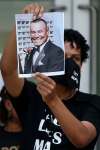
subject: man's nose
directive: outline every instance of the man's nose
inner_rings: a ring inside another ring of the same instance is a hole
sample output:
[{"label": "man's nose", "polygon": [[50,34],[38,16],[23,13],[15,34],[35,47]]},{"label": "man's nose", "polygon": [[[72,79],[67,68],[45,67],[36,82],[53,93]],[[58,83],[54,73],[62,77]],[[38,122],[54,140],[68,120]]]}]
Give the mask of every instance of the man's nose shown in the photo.
[{"label": "man's nose", "polygon": [[37,37],[39,36],[38,32],[34,32],[36,33],[32,34],[32,36]]}]

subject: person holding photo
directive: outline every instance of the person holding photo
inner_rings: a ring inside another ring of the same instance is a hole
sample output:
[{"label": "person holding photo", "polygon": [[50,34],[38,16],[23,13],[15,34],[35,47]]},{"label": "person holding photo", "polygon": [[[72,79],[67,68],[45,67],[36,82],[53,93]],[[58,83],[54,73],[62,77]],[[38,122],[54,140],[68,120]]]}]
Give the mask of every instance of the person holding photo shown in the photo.
[{"label": "person holding photo", "polygon": [[30,49],[25,51],[28,53],[26,55],[24,69],[24,73],[26,74],[40,72],[49,72],[64,71],[64,51],[59,47],[52,42],[51,41],[48,36],[49,36],[49,30],[47,24],[47,23],[44,19],[40,18],[37,18],[31,22],[30,28],[31,40],[34,45],[34,46],[30,51]]},{"label": "person holding photo", "polygon": [[[100,96],[89,94],[84,93],[79,91],[80,79],[80,75],[81,69],[83,62],[87,59],[88,55],[88,51],[89,47],[85,38],[77,31],[71,29],[66,31],[64,35],[65,41],[65,74],[60,76],[48,77],[40,73],[36,73],[34,78],[36,85],[34,83],[23,78],[18,78],[17,69],[16,44],[16,37],[15,28],[14,28],[9,38],[8,43],[4,49],[1,64],[2,73],[8,93],[13,97],[11,98],[17,101],[20,100],[23,104],[21,116],[23,116],[22,122],[26,128],[25,129],[26,134],[25,139],[26,139],[25,146],[25,150],[68,150],[93,150],[100,132]],[[23,9],[23,13],[35,13],[36,17],[41,18],[43,11],[43,6],[36,4],[29,4]]]}]

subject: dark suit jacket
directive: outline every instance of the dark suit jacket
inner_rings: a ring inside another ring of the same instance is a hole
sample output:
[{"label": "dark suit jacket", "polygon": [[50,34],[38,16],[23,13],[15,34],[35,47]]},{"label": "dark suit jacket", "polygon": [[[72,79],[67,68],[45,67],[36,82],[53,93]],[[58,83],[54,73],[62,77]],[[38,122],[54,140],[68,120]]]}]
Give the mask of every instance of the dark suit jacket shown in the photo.
[{"label": "dark suit jacket", "polygon": [[[64,52],[61,48],[54,44],[49,40],[44,47],[42,51],[43,52],[40,52],[42,55],[43,56],[39,58],[41,59],[36,62],[35,66],[33,66],[33,56],[35,52],[34,53],[34,49],[29,55],[28,53],[25,59],[24,73],[26,74],[38,72],[48,72],[63,71],[64,69]],[[39,66],[39,62],[40,60],[42,64],[40,65]]]}]

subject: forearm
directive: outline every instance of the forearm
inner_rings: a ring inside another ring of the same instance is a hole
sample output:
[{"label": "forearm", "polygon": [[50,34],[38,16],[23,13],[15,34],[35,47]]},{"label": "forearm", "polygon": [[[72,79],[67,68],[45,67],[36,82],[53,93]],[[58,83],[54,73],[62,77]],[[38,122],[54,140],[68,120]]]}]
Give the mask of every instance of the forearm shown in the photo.
[{"label": "forearm", "polygon": [[17,67],[17,63],[16,52],[16,32],[15,25],[10,36],[8,40],[4,49],[2,58],[1,63],[1,69],[3,74],[6,75],[12,74],[12,73],[16,71]]},{"label": "forearm", "polygon": [[6,42],[6,47],[4,49],[2,58],[1,63],[1,70],[2,74],[5,84],[6,88],[11,95],[14,96],[18,96],[20,93],[24,84],[24,80],[19,78],[18,79],[17,66],[17,61],[16,46],[16,34],[15,30],[16,31],[15,27],[14,27],[11,34],[10,35],[10,36],[7,43]]},{"label": "forearm", "polygon": [[73,115],[65,106],[59,98],[56,99],[58,100],[52,101],[53,102],[48,104],[48,105],[51,110],[57,119],[62,129],[66,136],[71,142],[71,143],[77,147],[83,147],[87,145],[90,141],[89,136],[90,138],[89,134],[88,129],[75,117]]}]

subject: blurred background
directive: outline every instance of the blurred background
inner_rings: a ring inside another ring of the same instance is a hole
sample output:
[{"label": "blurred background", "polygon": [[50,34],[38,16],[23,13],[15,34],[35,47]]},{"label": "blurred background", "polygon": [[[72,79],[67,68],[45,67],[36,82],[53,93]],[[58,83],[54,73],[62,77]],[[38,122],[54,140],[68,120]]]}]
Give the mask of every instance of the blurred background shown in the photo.
[{"label": "blurred background", "polygon": [[[100,47],[100,0],[52,0],[0,0],[0,53],[2,56],[2,51],[4,47],[4,45],[13,26],[15,21],[15,14],[20,13],[22,8],[27,4],[34,2],[40,3],[40,4],[44,5],[46,11],[63,11],[64,13],[64,28],[72,28],[77,30],[81,32],[86,38],[90,46],[90,54],[89,52],[90,57],[88,61],[82,66],[82,73],[80,90],[85,92],[89,92],[98,94],[100,95]],[[95,148],[95,150],[100,150],[100,144],[99,140]]]}]

